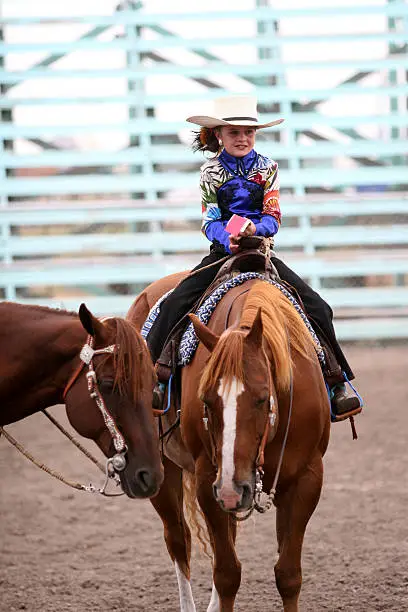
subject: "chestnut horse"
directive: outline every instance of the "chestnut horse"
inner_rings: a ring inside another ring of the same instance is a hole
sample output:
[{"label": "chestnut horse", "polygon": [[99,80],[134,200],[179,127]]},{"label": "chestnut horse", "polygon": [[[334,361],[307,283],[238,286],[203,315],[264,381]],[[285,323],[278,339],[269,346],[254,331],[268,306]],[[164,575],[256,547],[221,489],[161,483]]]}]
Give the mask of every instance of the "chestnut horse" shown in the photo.
[{"label": "chestnut horse", "polygon": [[[301,583],[301,551],[306,526],[319,500],[322,485],[323,469],[322,459],[328,444],[330,428],[330,414],[328,398],[314,343],[303,321],[284,295],[268,282],[250,280],[228,292],[218,304],[207,327],[191,315],[200,343],[191,362],[181,370],[181,440],[192,457],[196,497],[204,515],[214,556],[212,594],[208,612],[232,612],[241,577],[241,566],[235,551],[236,523],[239,512],[253,507],[256,484],[263,473],[263,490],[274,495],[279,559],[275,566],[275,578],[285,612],[297,612]],[[182,470],[188,468],[173,452],[172,459],[164,458],[165,479],[158,496],[151,500],[163,522],[165,539],[170,556],[175,565],[182,612],[193,612],[195,608],[190,583],[190,532],[183,514]],[[150,285],[138,298],[127,315],[138,325],[142,324],[153,301],[184,275],[172,276]],[[188,506],[187,491],[183,493]]]},{"label": "chestnut horse", "polygon": [[65,403],[67,415],[71,424],[80,435],[93,440],[107,457],[113,457],[112,468],[118,471],[123,490],[130,498],[145,498],[156,494],[163,480],[163,470],[160,458],[158,438],[152,410],[152,392],[156,378],[146,344],[135,327],[127,320],[117,317],[99,320],[93,316],[83,303],[80,307],[79,314],[42,307],[8,302],[2,302],[0,308],[0,426],[10,424],[55,404]]}]

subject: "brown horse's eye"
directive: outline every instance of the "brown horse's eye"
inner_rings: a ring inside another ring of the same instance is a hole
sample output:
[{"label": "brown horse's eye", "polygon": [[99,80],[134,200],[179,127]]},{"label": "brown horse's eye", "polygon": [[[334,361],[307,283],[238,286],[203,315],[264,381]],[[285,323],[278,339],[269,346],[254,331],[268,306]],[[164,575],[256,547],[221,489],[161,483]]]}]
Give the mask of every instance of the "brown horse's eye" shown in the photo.
[{"label": "brown horse's eye", "polygon": [[259,399],[256,401],[256,406],[262,406],[268,401],[268,397],[264,397]]},{"label": "brown horse's eye", "polygon": [[103,393],[103,392],[108,393],[112,393],[114,389],[114,381],[111,379],[104,379],[99,382],[100,391]]}]

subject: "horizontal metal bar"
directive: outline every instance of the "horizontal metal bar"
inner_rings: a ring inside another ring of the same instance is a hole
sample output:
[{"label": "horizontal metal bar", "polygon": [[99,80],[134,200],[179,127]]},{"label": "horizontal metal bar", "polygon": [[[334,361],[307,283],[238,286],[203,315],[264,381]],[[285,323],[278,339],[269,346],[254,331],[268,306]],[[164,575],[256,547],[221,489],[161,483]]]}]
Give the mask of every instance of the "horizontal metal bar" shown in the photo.
[{"label": "horizontal metal bar", "polygon": [[374,339],[381,340],[408,338],[408,317],[402,317],[388,318],[384,317],[373,319],[357,319],[353,321],[347,320],[337,320],[335,324],[337,337],[344,341],[353,341]]},{"label": "horizontal metal bar", "polygon": [[124,283],[128,284],[141,283],[149,283],[166,275],[178,272],[184,268],[192,268],[196,263],[197,257],[188,259],[188,257],[173,257],[168,256],[155,260],[149,256],[137,258],[116,258],[111,264],[101,261],[101,258],[82,258],[52,262],[48,260],[38,260],[22,265],[0,265],[0,286],[5,287],[9,285],[19,287],[43,285],[84,286],[115,283]]},{"label": "horizontal metal bar", "polygon": [[[408,317],[395,316],[398,312],[390,312],[389,317],[363,319],[359,317],[354,319],[335,319],[336,334],[339,340],[347,341],[366,340],[383,340],[408,338]],[[88,308],[97,316],[125,316],[132,302],[133,297],[127,296],[111,296],[95,297],[91,295],[83,295],[76,297],[67,297],[61,294],[61,297],[27,298],[17,298],[18,303],[46,306],[53,308],[60,308],[70,311],[77,311],[81,302],[85,301]]]},{"label": "horizontal metal bar", "polygon": [[69,53],[81,51],[106,51],[110,53],[114,51],[130,51],[139,53],[171,48],[178,48],[194,50],[198,48],[203,49],[210,47],[246,45],[257,48],[264,47],[275,48],[293,44],[321,44],[341,42],[354,43],[380,42],[391,43],[407,43],[407,33],[396,31],[382,31],[384,32],[360,33],[351,34],[345,33],[326,35],[322,34],[316,35],[311,34],[299,35],[284,35],[277,33],[273,35],[242,36],[236,37],[235,36],[186,38],[179,36],[162,37],[150,40],[139,37],[135,39],[122,38],[113,40],[85,39],[70,41],[10,43],[0,43],[0,54],[44,52],[55,53]]},{"label": "horizontal metal bar", "polygon": [[331,304],[332,308],[355,308],[355,309],[371,307],[383,308],[408,306],[408,287],[384,286],[377,287],[365,287],[347,288],[325,289],[320,290],[321,296]]},{"label": "horizontal metal bar", "polygon": [[[398,314],[398,307],[408,303],[408,289],[403,287],[362,287],[364,288],[341,289],[327,289],[321,291],[322,297],[328,301],[334,309],[344,307],[352,307],[359,309],[370,307],[394,307],[389,315]],[[75,297],[68,297],[63,294],[53,297],[31,298],[17,298],[19,303],[45,306],[64,309],[71,311],[78,311],[80,303],[84,301],[89,309],[97,316],[109,315],[124,316],[127,312],[134,298],[132,296],[106,295],[96,297],[92,294]],[[364,326],[365,320],[359,319]]]},{"label": "horizontal metal bar", "polygon": [[[187,255],[179,256],[170,255],[155,259],[150,256],[108,258],[91,256],[84,258],[56,260],[52,261],[39,259],[9,264],[0,264],[0,286],[11,285],[17,287],[43,285],[73,286],[118,283],[151,282],[166,275],[185,269],[191,269],[198,262],[197,253],[192,258]],[[317,277],[324,278],[337,278],[374,275],[408,274],[408,253],[403,257],[387,257],[388,253],[383,254],[377,253],[371,257],[361,257],[357,251],[354,258],[343,261],[325,257],[308,257],[302,254],[301,258],[285,256],[285,261],[303,278]]]},{"label": "horizontal metal bar", "polygon": [[78,22],[82,24],[109,25],[116,26],[120,24],[141,26],[158,25],[168,21],[194,21],[233,20],[238,19],[271,20],[303,17],[310,18],[346,15],[383,15],[389,17],[399,17],[408,15],[408,6],[402,1],[397,1],[389,4],[365,6],[361,5],[351,6],[325,6],[323,12],[321,7],[311,7],[296,9],[255,8],[251,10],[210,11],[159,13],[151,13],[140,11],[131,11],[125,10],[115,12],[111,15],[73,15],[69,13],[65,16],[52,17],[45,15],[10,17],[3,17],[1,22],[5,25],[50,24],[56,24],[68,22],[73,23]]},{"label": "horizontal metal bar", "polygon": [[189,77],[205,77],[211,74],[228,74],[256,76],[270,76],[272,70],[274,74],[286,74],[288,70],[301,70],[306,69],[313,70],[328,69],[332,72],[337,69],[366,70],[389,70],[399,68],[406,68],[408,64],[408,54],[396,54],[390,57],[378,59],[334,60],[326,61],[288,61],[284,63],[265,61],[255,64],[232,64],[220,61],[213,61],[206,64],[197,66],[163,63],[143,66],[139,68],[121,68],[97,70],[62,70],[36,69],[14,72],[0,71],[0,80],[5,83],[36,78],[124,78],[128,79],[145,77],[153,75],[172,74]]},{"label": "horizontal metal bar", "polygon": [[[94,175],[90,174],[86,176],[81,175],[57,176],[38,178],[5,178],[0,183],[0,195],[11,196],[39,196],[55,194],[84,194],[91,193],[106,194],[111,193],[142,192],[152,188],[146,175]],[[281,170],[281,185],[286,188],[300,186],[304,187],[372,185],[385,185],[404,184],[407,180],[404,167],[382,167],[380,172],[375,168],[358,168],[348,172],[341,172],[337,169],[302,169],[294,171]],[[165,173],[154,173],[154,190],[159,191],[180,188],[197,188],[197,175],[190,173],[179,173],[175,174]]]},{"label": "horizontal metal bar", "polygon": [[[114,166],[120,164],[141,164],[145,162],[147,154],[150,163],[172,164],[202,162],[186,145],[152,145],[147,147],[139,147],[118,151],[69,151],[41,152],[35,155],[3,153],[0,159],[0,166],[7,168],[26,168],[61,167]],[[279,143],[270,143],[259,141],[256,148],[259,153],[269,156],[273,154],[274,159],[324,159],[332,157],[367,156],[373,159],[399,154],[403,155],[407,154],[407,143],[403,141],[390,141],[368,140],[366,141],[355,141],[347,143],[330,143],[322,141],[315,142],[310,145],[294,145],[290,146]]]},{"label": "horizontal metal bar", "polygon": [[[129,233],[121,232],[97,234],[76,234],[29,236],[13,236],[6,238],[0,238],[0,251],[10,256],[37,256],[71,254],[110,254],[115,253],[122,254],[137,253],[202,252],[208,247],[208,240],[198,231],[163,231],[161,232],[139,232]],[[339,229],[339,227],[287,228],[276,236],[275,243],[277,249],[307,245],[318,247],[362,246],[375,244],[388,245],[402,245],[408,247],[408,225],[387,225],[385,233],[383,226],[349,226]],[[331,274],[326,271],[326,276]]]},{"label": "horizontal metal bar", "polygon": [[408,55],[395,55],[385,59],[368,59],[317,61],[288,61],[284,63],[265,61],[255,64],[234,64],[218,61],[210,62],[204,65],[194,66],[169,63],[158,63],[137,68],[91,69],[87,70],[67,69],[63,70],[34,68],[30,70],[12,71],[0,70],[0,82],[4,84],[13,84],[35,79],[90,79],[96,78],[123,79],[132,80],[157,75],[173,75],[197,78],[207,77],[213,75],[221,75],[230,74],[238,76],[269,76],[273,74],[286,74],[292,70],[328,70],[332,73],[337,70],[376,71],[385,70],[394,70],[398,68],[408,68]]},{"label": "horizontal metal bar", "polygon": [[157,251],[163,253],[176,252],[180,253],[188,251],[203,252],[208,245],[208,240],[199,232],[151,232],[86,234],[28,237],[30,236],[12,237],[5,239],[0,238],[0,251],[5,248],[8,254],[14,256],[40,256],[60,254],[106,254],[153,253]]},{"label": "horizontal metal bar", "polygon": [[[124,223],[162,221],[199,221],[201,217],[201,208],[198,203],[198,196],[196,203],[186,201],[177,205],[173,202],[160,201],[150,204],[135,200],[118,205],[103,201],[93,204],[89,202],[81,202],[81,206],[75,206],[65,202],[49,202],[48,206],[39,207],[32,204],[25,206],[10,206],[0,207],[0,224],[20,226],[76,225],[98,223]],[[363,195],[354,201],[348,199],[334,198],[317,204],[311,200],[296,203],[292,202],[289,196],[283,195],[281,201],[281,206],[284,219],[300,217],[307,219],[313,224],[313,217],[334,217],[340,219],[353,216],[366,217],[379,217],[377,224],[383,216],[407,214],[408,208],[408,198],[401,193],[401,199],[381,198],[376,193],[374,201],[366,200]]]},{"label": "horizontal metal bar", "polygon": [[[141,200],[116,201],[112,202],[106,200],[73,202],[60,201],[56,202],[40,203],[26,202],[0,207],[0,223],[17,226],[66,225],[102,223],[129,223],[133,222],[201,220],[201,211],[198,201],[185,200],[180,202],[161,200],[152,203]],[[398,197],[381,194],[370,195],[364,194],[342,197],[334,195],[325,196],[316,202],[316,196],[310,196],[304,199],[295,199],[288,195],[282,195],[281,206],[284,218],[302,217],[310,219],[313,224],[313,217],[330,217],[343,218],[352,216],[371,217],[408,213],[408,194],[401,192]]]},{"label": "horizontal metal bar", "polygon": [[[195,125],[182,121],[163,121],[152,119],[142,119],[119,123],[104,123],[68,125],[37,125],[31,126],[7,124],[7,123],[0,124],[0,138],[7,139],[41,137],[47,135],[66,135],[73,136],[77,133],[80,134],[122,132],[129,134],[146,134],[155,135],[174,134],[182,130],[188,129],[195,130]],[[375,125],[403,127],[408,126],[408,113],[393,113],[378,115],[329,116],[316,113],[299,112],[291,115],[285,123],[274,129],[283,130],[287,126],[289,121],[291,130],[308,130],[315,129],[319,126],[327,126],[337,128],[353,128],[357,126],[370,124]],[[276,119],[278,115],[261,115],[259,120],[267,122]]]},{"label": "horizontal metal bar", "polygon": [[[40,196],[54,194],[122,193],[138,191],[142,192],[151,188],[148,177],[137,175],[132,176],[119,174],[114,176],[96,175],[75,175],[60,177],[50,177],[30,179],[4,179],[0,184],[0,194],[15,196]],[[384,186],[406,183],[406,176],[402,168],[394,167],[381,168],[380,176],[377,168],[360,168],[348,173],[324,169],[308,169],[296,171],[281,171],[281,187],[286,188],[299,186],[304,187],[330,187],[365,185],[378,185]],[[190,173],[180,173],[173,175],[163,173],[154,175],[154,189],[158,191],[174,189],[197,188],[197,177]]]},{"label": "horizontal metal bar", "polygon": [[[292,89],[275,86],[271,88],[260,87],[256,89],[258,103],[269,102],[298,101],[306,99],[310,101],[319,100],[326,100],[339,96],[388,96],[407,95],[407,85],[373,86],[363,86],[359,84],[346,84],[334,88],[322,89]],[[96,96],[49,97],[27,98],[0,96],[0,108],[12,108],[20,106],[73,105],[104,104],[123,104],[131,106],[136,106],[135,94],[127,95],[111,95],[107,92],[106,95]],[[222,95],[229,95],[231,91],[224,89],[217,89],[215,94],[213,90],[197,92],[197,94],[185,92],[174,94],[170,92],[163,94],[145,94],[141,100],[137,100],[137,106],[145,108],[153,105],[174,102],[198,101],[211,100]],[[244,94],[249,92],[234,90],[234,94]]]}]

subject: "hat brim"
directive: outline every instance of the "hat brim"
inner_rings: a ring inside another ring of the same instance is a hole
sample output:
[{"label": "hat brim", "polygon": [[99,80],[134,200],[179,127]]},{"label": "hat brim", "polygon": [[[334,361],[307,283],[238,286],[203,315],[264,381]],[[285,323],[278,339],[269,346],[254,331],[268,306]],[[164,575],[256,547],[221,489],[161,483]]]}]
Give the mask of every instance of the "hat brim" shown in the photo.
[{"label": "hat brim", "polygon": [[282,123],[285,120],[282,118],[267,123],[261,124],[257,122],[250,120],[235,120],[227,121],[215,117],[207,116],[191,116],[186,119],[187,122],[193,123],[198,125],[202,127],[213,128],[221,126],[237,126],[252,127],[257,129],[261,129],[271,127]]}]

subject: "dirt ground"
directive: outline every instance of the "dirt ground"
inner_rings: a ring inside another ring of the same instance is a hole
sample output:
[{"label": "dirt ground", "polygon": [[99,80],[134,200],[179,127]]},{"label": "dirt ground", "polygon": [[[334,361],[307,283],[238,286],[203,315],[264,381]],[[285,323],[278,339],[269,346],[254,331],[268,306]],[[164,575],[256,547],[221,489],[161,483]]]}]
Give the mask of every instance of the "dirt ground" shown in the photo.
[{"label": "dirt ground", "polygon": [[[149,502],[124,498],[106,499],[69,489],[31,464],[1,437],[0,442],[1,529],[0,572],[0,611],[5,612],[20,610],[39,612],[177,611],[179,607],[175,574],[163,542],[161,523]],[[322,498],[307,530],[303,556],[304,582],[301,597],[301,609],[308,612],[327,611],[368,612],[372,611],[403,612],[408,610],[408,461],[407,442],[408,420],[408,355],[406,346],[348,347],[347,353],[358,377],[356,381],[366,403],[364,414],[357,418],[359,441],[352,441],[349,423],[335,424],[325,463],[325,482]],[[243,566],[242,584],[236,603],[236,611],[261,612],[281,609],[273,577],[276,548],[274,513],[272,509],[269,514],[256,516],[240,528],[238,550]],[[65,475],[83,482],[99,482],[99,474],[41,414],[8,428],[38,457]],[[212,591],[209,561],[197,549],[194,555],[192,585],[198,611],[205,611]],[[63,407],[52,411],[63,415]]]}]

